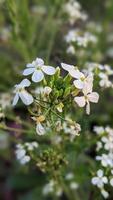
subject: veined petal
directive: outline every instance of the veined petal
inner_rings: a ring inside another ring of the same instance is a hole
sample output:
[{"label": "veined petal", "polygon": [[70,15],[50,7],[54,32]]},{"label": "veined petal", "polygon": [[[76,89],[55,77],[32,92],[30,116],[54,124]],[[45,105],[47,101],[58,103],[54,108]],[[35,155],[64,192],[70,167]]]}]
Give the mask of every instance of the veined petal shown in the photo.
[{"label": "veined petal", "polygon": [[93,92],[87,95],[90,102],[97,103],[99,99],[99,94],[95,92]]},{"label": "veined petal", "polygon": [[83,81],[79,80],[76,80],[73,82],[76,88],[78,89],[82,89],[84,85]]},{"label": "veined petal", "polygon": [[32,81],[37,82],[39,82],[43,80],[44,76],[43,72],[40,70],[35,70],[32,76]]},{"label": "veined petal", "polygon": [[19,99],[19,97],[18,92],[14,97],[12,105],[15,106],[17,103]]},{"label": "veined petal", "polygon": [[75,97],[74,100],[78,105],[80,107],[84,107],[86,103],[85,98],[86,97],[82,96],[80,97]]},{"label": "veined petal", "polygon": [[69,74],[74,78],[78,79],[83,78],[85,78],[84,74],[79,71],[80,70],[75,69],[71,69],[70,71],[69,69]]},{"label": "veined petal", "polygon": [[23,72],[23,76],[24,74],[25,76],[30,74],[34,72],[35,69],[33,68],[27,68],[29,69],[25,69]]},{"label": "veined petal", "polygon": [[20,97],[22,101],[25,105],[31,105],[29,104],[33,103],[33,98],[31,94],[29,94],[25,89],[23,92],[22,90],[19,94]]},{"label": "veined petal", "polygon": [[42,66],[41,70],[42,69],[47,75],[54,75],[56,70],[55,69],[54,67],[50,66],[44,66],[46,65]]},{"label": "veined petal", "polygon": [[35,65],[42,66],[44,65],[44,61],[40,58],[36,58],[35,63],[37,64]]},{"label": "veined petal", "polygon": [[19,85],[20,87],[24,88],[25,87],[29,87],[31,83],[28,79],[23,79]]},{"label": "veined petal", "polygon": [[69,72],[69,71],[74,69],[75,67],[72,65],[67,64],[65,63],[61,63],[62,68],[67,71]]}]

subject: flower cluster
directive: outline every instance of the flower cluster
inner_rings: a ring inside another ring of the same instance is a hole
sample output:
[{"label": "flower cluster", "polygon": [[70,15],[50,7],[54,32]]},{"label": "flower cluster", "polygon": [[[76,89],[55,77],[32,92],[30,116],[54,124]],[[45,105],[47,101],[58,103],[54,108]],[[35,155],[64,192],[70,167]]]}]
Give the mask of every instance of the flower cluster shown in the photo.
[{"label": "flower cluster", "polygon": [[99,169],[97,172],[97,177],[93,177],[92,180],[92,184],[96,185],[101,191],[101,192],[104,197],[104,198],[108,198],[109,194],[104,188],[104,184],[108,184],[113,187],[113,129],[108,126],[104,128],[105,127],[100,127],[96,126],[95,125],[94,130],[101,140],[97,141],[97,147],[96,149],[97,153],[96,160],[99,161],[100,161],[100,167],[103,169]]},{"label": "flower cluster", "polygon": [[65,14],[66,12],[69,17],[69,21],[72,26],[77,20],[81,20],[85,21],[87,18],[87,14],[85,12],[81,11],[81,6],[79,2],[75,0],[76,1],[72,0],[69,0],[64,6],[64,8]]},{"label": "flower cluster", "polygon": [[[61,62],[61,68],[68,72],[65,78],[60,75],[60,68],[55,69],[54,67],[44,65],[44,61],[38,57],[36,60],[29,64],[27,64],[27,68],[22,72],[26,76],[32,74],[31,78],[34,83],[38,82],[39,86],[34,90],[32,90],[32,95],[25,89],[30,86],[31,82],[27,79],[22,80],[19,84],[15,85],[15,91],[14,89],[15,96],[13,102],[15,106],[18,101],[20,97],[24,104],[28,106],[32,103],[32,108],[30,107],[28,109],[32,116],[32,118],[36,123],[36,131],[38,135],[43,135],[47,132],[50,132],[53,119],[55,123],[60,119],[62,119],[61,126],[65,133],[70,135],[70,139],[73,140],[78,133],[79,133],[81,129],[79,124],[70,119],[66,119],[66,115],[64,116],[63,112],[68,108],[67,103],[73,107],[72,99],[74,99],[75,103],[80,107],[86,106],[86,113],[90,115],[90,102],[94,103],[98,103],[99,96],[97,92],[93,92],[93,76],[91,73],[86,76],[85,74],[79,71],[77,67],[67,64]],[[51,76],[50,79],[46,79],[45,74]],[[61,117],[58,112],[63,114]],[[54,115],[54,119],[53,116],[51,116]]]},{"label": "flower cluster", "polygon": [[113,75],[113,71],[111,67],[112,66],[106,65],[104,65],[96,63],[86,63],[86,68],[88,73],[95,73],[95,71],[99,79],[99,83],[100,87],[104,88],[108,88],[113,87],[112,79]]},{"label": "flower cluster", "polygon": [[38,143],[34,141],[32,142],[26,142],[23,144],[17,144],[16,147],[15,154],[18,161],[19,159],[20,164],[24,165],[30,161],[31,159],[30,155],[27,153],[30,151],[32,151],[36,148],[38,148]]},{"label": "flower cluster", "polygon": [[81,32],[81,30],[77,29],[71,29],[73,30],[69,30],[69,31],[65,37],[65,40],[68,45],[69,45],[67,49],[67,53],[70,53],[75,54],[75,48],[76,46],[80,47],[84,47],[85,48],[90,44],[95,43],[93,44],[97,43],[97,39],[96,35],[93,34],[89,32]]}]

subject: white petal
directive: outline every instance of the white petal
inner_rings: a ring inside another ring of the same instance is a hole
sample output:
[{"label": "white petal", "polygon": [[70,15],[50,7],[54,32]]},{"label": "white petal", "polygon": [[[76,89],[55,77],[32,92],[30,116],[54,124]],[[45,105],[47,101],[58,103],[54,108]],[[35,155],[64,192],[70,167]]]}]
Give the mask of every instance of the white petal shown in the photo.
[{"label": "white petal", "polygon": [[23,76],[24,74],[25,76],[30,74],[34,72],[34,68],[27,68],[29,69],[25,69],[23,72]]},{"label": "white petal", "polygon": [[69,72],[69,71],[74,69],[75,67],[72,65],[67,64],[65,63],[61,63],[62,68],[67,71]]},{"label": "white petal", "polygon": [[101,193],[106,200],[109,196],[109,193],[103,189],[102,188]]},{"label": "white petal", "polygon": [[86,81],[84,81],[83,92],[86,96],[87,94],[92,92],[93,87],[93,83],[89,83]]},{"label": "white petal", "polygon": [[31,63],[29,63],[25,66],[28,68],[33,68],[35,66]]},{"label": "white petal", "polygon": [[78,79],[83,78],[85,78],[84,74],[79,71],[80,70],[75,69],[71,69],[70,71],[69,69],[69,74],[74,78]]},{"label": "white petal", "polygon": [[45,130],[43,126],[40,124],[42,123],[38,123],[36,127],[36,131],[38,135],[44,135],[45,134]]},{"label": "white petal", "polygon": [[44,76],[43,72],[40,70],[35,70],[35,71],[32,76],[32,81],[37,82],[39,82],[43,80]]},{"label": "white petal", "polygon": [[99,169],[97,172],[98,177],[102,177],[103,175],[103,170]]},{"label": "white petal", "polygon": [[107,176],[106,178],[105,175],[102,179],[103,183],[107,184],[108,182]]},{"label": "white petal", "polygon": [[24,88],[25,87],[29,87],[31,83],[28,79],[24,79],[24,81],[23,79],[19,85],[20,87]]},{"label": "white petal", "polygon": [[19,95],[22,101],[25,105],[31,105],[29,104],[33,103],[33,99],[32,95],[28,93],[28,92],[24,90],[25,91],[20,92]]},{"label": "white petal", "polygon": [[43,66],[44,65],[44,61],[40,58],[36,58],[35,63],[39,66]]},{"label": "white petal", "polygon": [[88,94],[88,98],[90,102],[97,103],[99,99],[99,94],[95,92],[91,92],[93,93]]},{"label": "white petal", "polygon": [[90,112],[90,106],[89,102],[87,102],[86,107],[86,114],[88,114],[89,116]]},{"label": "white petal", "polygon": [[17,103],[19,99],[19,97],[18,92],[14,97],[12,105],[15,106]]},{"label": "white petal", "polygon": [[73,82],[76,88],[81,89],[82,89],[84,85],[83,81],[79,80],[76,80]]},{"label": "white petal", "polygon": [[97,185],[98,181],[99,181],[98,177],[93,177],[91,181],[93,185]]},{"label": "white petal", "polygon": [[82,96],[80,97],[75,97],[74,100],[78,105],[80,107],[84,107],[86,103],[85,98],[86,97]]},{"label": "white petal", "polygon": [[42,70],[48,75],[54,75],[56,70],[55,69],[54,67],[50,66],[42,66]]},{"label": "white petal", "polygon": [[110,185],[113,186],[113,177],[110,181]]}]

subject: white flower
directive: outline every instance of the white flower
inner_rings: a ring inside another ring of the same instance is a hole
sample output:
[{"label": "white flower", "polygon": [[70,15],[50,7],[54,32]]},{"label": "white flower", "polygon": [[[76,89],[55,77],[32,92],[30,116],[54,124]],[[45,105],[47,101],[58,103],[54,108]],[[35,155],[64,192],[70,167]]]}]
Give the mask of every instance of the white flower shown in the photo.
[{"label": "white flower", "polygon": [[74,174],[70,172],[71,173],[68,173],[65,177],[66,180],[70,180],[74,178]]},{"label": "white flower", "polygon": [[91,182],[92,182],[93,185],[97,185],[98,188],[103,188],[104,184],[107,184],[108,182],[108,180],[106,176],[103,176],[103,170],[99,169],[97,172],[97,176],[92,178]]},{"label": "white flower", "polygon": [[99,135],[104,133],[105,131],[103,127],[101,126],[94,126],[94,129],[93,130]]},{"label": "white flower", "polygon": [[86,104],[86,113],[89,114],[90,114],[90,102],[97,103],[99,99],[99,97],[98,93],[94,92],[90,92],[86,90],[88,89],[83,90],[83,92],[84,96],[82,96],[78,97],[78,96],[74,98],[74,100],[78,105],[80,107],[84,107]]},{"label": "white flower", "polygon": [[111,153],[107,154],[102,154],[102,156],[96,156],[96,160],[100,160],[103,167],[107,167],[108,166],[113,167],[113,154]]},{"label": "white flower", "polygon": [[106,191],[104,190],[106,189],[102,189],[101,192],[102,196],[106,199],[109,197],[109,193]]},{"label": "white flower", "polygon": [[36,133],[41,136],[42,134],[43,136],[46,132],[45,129],[39,121],[36,126]]},{"label": "white flower", "polygon": [[17,103],[19,99],[19,97],[20,97],[22,101],[25,105],[29,105],[33,102],[33,98],[31,94],[28,93],[25,89],[25,87],[29,87],[31,83],[28,79],[23,79],[25,80],[22,80],[20,84],[15,85],[15,91],[14,91],[16,94],[13,101],[13,105],[14,107]]},{"label": "white flower", "polygon": [[26,75],[34,74],[32,76],[32,81],[34,82],[38,82],[42,81],[44,77],[44,73],[48,75],[54,75],[56,70],[55,69],[54,67],[50,66],[48,66],[44,65],[44,61],[42,59],[38,58],[36,58],[36,60],[31,63],[27,64],[26,68],[27,67],[24,71],[23,74],[23,75],[27,76]]},{"label": "white flower", "polygon": [[48,195],[48,194],[53,192],[54,191],[54,187],[55,183],[54,180],[52,180],[44,186],[43,191],[43,195]]},{"label": "white flower", "polygon": [[29,162],[31,158],[29,157],[31,156],[26,155],[26,150],[25,150],[23,145],[19,144],[15,146],[17,147],[15,148],[17,148],[15,152],[17,158],[22,165],[23,165]]},{"label": "white flower", "polygon": [[35,142],[26,142],[25,145],[29,151],[31,151],[35,148],[38,148],[38,143],[34,141]]},{"label": "white flower", "polygon": [[107,88],[112,86],[112,84],[108,77],[108,75],[102,72],[98,74],[100,75],[99,76],[101,79],[99,83],[100,86],[103,87]]},{"label": "white flower", "polygon": [[70,189],[74,190],[78,189],[79,186],[78,183],[74,182],[71,182],[70,185]]},{"label": "white flower", "polygon": [[84,74],[80,72],[80,73],[77,74],[75,78],[78,79],[73,81],[75,82],[73,82],[76,88],[79,89],[84,89],[85,86],[89,92],[90,90],[91,92],[93,85],[93,75],[91,74],[89,74],[86,78]]}]

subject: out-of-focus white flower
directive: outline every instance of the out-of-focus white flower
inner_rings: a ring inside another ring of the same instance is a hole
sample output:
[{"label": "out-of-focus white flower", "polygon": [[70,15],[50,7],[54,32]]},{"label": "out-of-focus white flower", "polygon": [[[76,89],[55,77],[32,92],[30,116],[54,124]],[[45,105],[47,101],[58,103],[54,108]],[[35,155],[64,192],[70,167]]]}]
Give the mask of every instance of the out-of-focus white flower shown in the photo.
[{"label": "out-of-focus white flower", "polygon": [[105,131],[103,127],[101,126],[94,126],[93,131],[94,129],[94,133],[95,132],[99,135],[104,133]]},{"label": "out-of-focus white flower", "polygon": [[99,76],[101,80],[100,80],[99,84],[102,88],[103,87],[107,88],[112,86],[112,82],[109,80],[108,75],[102,72],[98,74],[100,75]]},{"label": "out-of-focus white flower", "polygon": [[74,55],[75,53],[75,49],[73,45],[71,45],[67,48],[66,52],[69,54],[70,54]]},{"label": "out-of-focus white flower", "polygon": [[73,25],[76,21],[80,19],[84,21],[85,19],[86,21],[87,17],[86,13],[82,12],[81,10],[81,6],[78,1],[74,0],[71,0],[67,2],[64,7],[64,11],[68,14],[69,18],[70,25],[71,23]]},{"label": "out-of-focus white flower", "polygon": [[55,183],[54,180],[52,180],[44,186],[43,190],[43,194],[44,196],[50,194],[48,193],[52,193],[54,191],[54,187]]},{"label": "out-of-focus white flower", "polygon": [[31,151],[35,149],[33,148],[38,148],[38,143],[34,141],[32,142],[27,142],[23,145],[25,145],[25,148],[26,146],[28,150]]},{"label": "out-of-focus white flower", "polygon": [[15,150],[16,157],[22,165],[23,165],[29,162],[31,158],[30,157],[29,155],[26,155],[26,151],[23,145],[19,144],[20,145],[16,145],[16,152]]},{"label": "out-of-focus white flower", "polygon": [[54,75],[56,70],[55,69],[54,67],[50,66],[48,66],[44,65],[44,61],[40,58],[36,58],[36,60],[35,60],[31,63],[27,64],[26,68],[27,67],[24,71],[23,74],[23,75],[27,76],[28,75],[33,74],[32,77],[32,81],[35,82],[39,82],[43,80],[44,78],[44,73],[48,75]]},{"label": "out-of-focus white flower", "polygon": [[99,99],[99,96],[97,92],[92,92],[90,89],[89,91],[85,88],[84,87],[85,91],[84,89],[83,92],[84,96],[82,96],[78,97],[78,96],[74,98],[74,100],[77,104],[79,107],[84,107],[86,104],[86,113],[89,114],[90,114],[90,102],[95,103],[97,103]]},{"label": "out-of-focus white flower", "polygon": [[38,87],[36,88],[35,93],[41,95],[45,96],[46,94],[46,96],[50,94],[52,91],[52,90],[49,86],[43,87],[39,86],[41,87]]},{"label": "out-of-focus white flower", "polygon": [[100,156],[96,156],[96,160],[97,160],[101,161],[101,163],[103,167],[107,167],[108,166],[113,167],[113,153],[108,153],[110,154],[103,154]]},{"label": "out-of-focus white flower", "polygon": [[23,79],[25,80],[22,80],[20,84],[15,85],[15,89],[14,93],[16,93],[16,94],[13,101],[13,105],[14,107],[17,103],[19,99],[19,96],[21,98],[22,102],[26,105],[31,105],[29,104],[33,103],[33,99],[32,95],[28,93],[25,89],[25,88],[30,86],[31,82],[27,79]]},{"label": "out-of-focus white flower", "polygon": [[73,181],[73,182],[70,183],[70,189],[75,190],[77,190],[79,186],[78,183],[77,183]]},{"label": "out-of-focus white flower", "polygon": [[96,150],[97,151],[98,151],[103,147],[102,142],[99,141],[95,144],[97,145]]},{"label": "out-of-focus white flower", "polygon": [[108,182],[108,180],[106,176],[102,176],[104,175],[103,170],[99,169],[97,172],[97,176],[92,178],[91,183],[92,181],[92,184],[97,186],[99,188],[103,188],[105,183],[106,185]]},{"label": "out-of-focus white flower", "polygon": [[11,106],[11,95],[7,93],[1,93],[0,96],[0,104],[3,109],[4,109]]},{"label": "out-of-focus white flower", "polygon": [[74,174],[70,172],[71,173],[68,173],[65,177],[66,180],[70,180],[74,178]]}]

